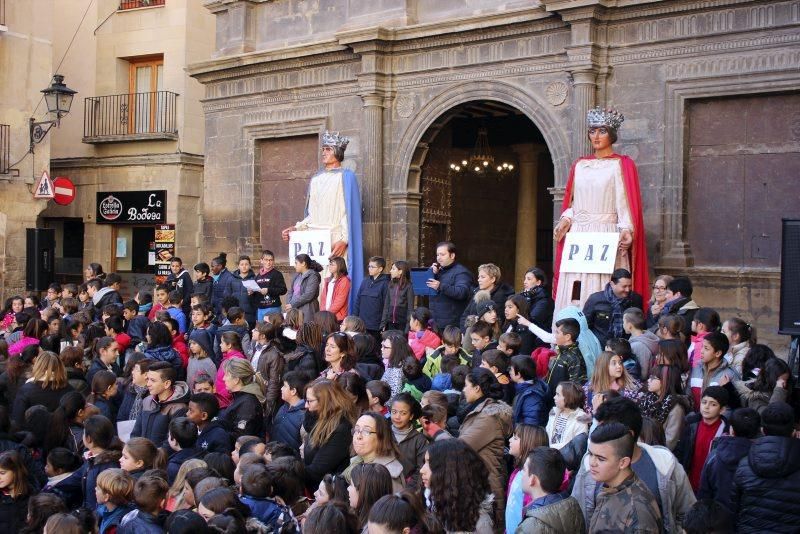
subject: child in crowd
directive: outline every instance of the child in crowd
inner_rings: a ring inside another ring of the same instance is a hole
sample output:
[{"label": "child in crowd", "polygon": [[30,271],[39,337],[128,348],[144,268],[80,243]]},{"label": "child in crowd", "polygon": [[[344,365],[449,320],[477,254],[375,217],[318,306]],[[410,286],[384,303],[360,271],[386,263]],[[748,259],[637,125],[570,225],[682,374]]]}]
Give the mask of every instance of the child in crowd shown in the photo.
[{"label": "child in crowd", "polygon": [[701,357],[702,343],[708,334],[720,331],[721,325],[721,320],[719,315],[713,308],[699,308],[695,314],[691,323],[691,330],[693,333],[689,347],[688,354],[689,364],[693,367],[699,363]]},{"label": "child in crowd", "polygon": [[415,356],[418,360],[422,360],[427,354],[432,352],[441,345],[441,339],[437,334],[435,330],[432,315],[429,309],[424,307],[417,307],[411,315],[409,322],[409,326],[408,341]]},{"label": "child in crowd", "polygon": [[227,408],[232,402],[232,395],[227,389],[223,378],[224,374],[225,362],[231,359],[236,358],[245,359],[245,356],[240,335],[233,331],[226,331],[221,334],[220,341],[220,347],[222,359],[218,368],[214,385],[217,397],[220,402],[220,408]]},{"label": "child in crowd", "polygon": [[588,432],[588,424],[591,419],[583,410],[584,396],[582,389],[573,382],[569,381],[563,381],[556,387],[555,398],[555,407],[551,410],[546,428],[551,447],[560,449],[570,442],[577,434]]},{"label": "child in crowd", "polygon": [[[545,445],[533,448],[523,460],[524,464],[519,472],[520,486],[525,495],[526,501],[531,503],[526,512],[517,532],[529,533],[546,532],[553,534],[574,534],[586,532],[585,521],[578,502],[575,498],[560,492],[566,467],[564,460],[559,452]],[[507,516],[507,532],[509,520]]]},{"label": "child in crowd", "polygon": [[215,394],[215,379],[212,377],[215,375],[211,375],[204,373],[199,373],[194,380],[194,385],[192,389],[192,393],[206,393]]},{"label": "child in crowd", "polygon": [[133,494],[135,509],[124,516],[117,530],[117,534],[141,534],[147,532],[158,532],[163,525],[163,519],[160,515],[164,508],[169,487],[164,479],[154,476],[143,476],[135,484]]},{"label": "child in crowd", "polygon": [[167,454],[165,450],[157,448],[149,439],[141,437],[130,438],[123,448],[122,452],[122,456],[119,463],[121,468],[126,471],[135,479],[141,478],[145,471],[152,469],[162,469],[166,466]]},{"label": "child in crowd", "polygon": [[[514,532],[523,519],[523,510],[530,504],[531,500],[524,492],[524,475],[522,469],[530,453],[538,447],[547,447],[549,441],[545,429],[539,426],[521,424],[516,426],[514,432],[509,441],[509,454],[514,458],[514,469],[511,473],[508,482],[505,515],[505,527],[508,532]],[[563,469],[560,476],[564,477]]]},{"label": "child in crowd", "polygon": [[198,439],[198,430],[197,425],[185,417],[176,417],[169,423],[168,442],[171,452],[167,461],[166,471],[168,483],[172,486],[182,464],[189,459],[197,457],[200,451],[195,447]]},{"label": "child in crowd", "polygon": [[134,347],[139,343],[145,340],[147,329],[149,322],[146,316],[139,313],[140,305],[134,300],[130,300],[124,303],[123,310],[123,318],[125,322],[125,326],[126,332],[131,339],[130,346]]},{"label": "child in crowd", "polygon": [[442,344],[426,358],[423,368],[423,372],[432,379],[442,372],[443,362],[447,359],[457,362],[456,365],[469,365],[471,361],[471,357],[462,347],[462,334],[459,328],[450,324],[444,330],[442,334]]},{"label": "child in crowd", "polygon": [[691,403],[688,397],[682,394],[680,369],[674,365],[656,365],[651,367],[645,391],[640,393],[638,400],[644,417],[649,417],[662,427],[665,435],[665,444],[669,449],[674,451],[683,430],[684,420],[687,413],[691,411]]},{"label": "child in crowd", "polygon": [[569,381],[575,384],[584,384],[587,380],[586,364],[577,342],[580,331],[580,324],[576,319],[567,318],[556,321],[553,333],[555,340],[557,356],[551,363],[546,379],[549,399],[551,404],[556,392],[557,385],[565,381]]},{"label": "child in crowd", "polygon": [[473,325],[470,334],[470,339],[473,347],[472,360],[472,367],[479,367],[481,364],[483,352],[491,350],[497,349],[497,342],[492,339],[493,330],[490,324],[480,320]]},{"label": "child in crowd", "polygon": [[507,332],[500,335],[498,342],[498,347],[497,349],[506,354],[510,358],[516,355],[521,354],[520,350],[522,346],[522,339],[520,335],[515,332]]},{"label": "child in crowd", "polygon": [[309,377],[305,373],[298,371],[291,371],[284,374],[281,390],[281,398],[283,403],[274,417],[270,434],[273,440],[285,443],[299,450],[301,443],[301,437],[300,430],[306,414],[305,405],[305,388],[309,381]]},{"label": "child in crowd", "polygon": [[403,391],[409,391],[417,400],[421,399],[423,393],[431,389],[432,382],[430,378],[422,372],[422,363],[413,356],[408,356],[403,360],[402,367],[404,382]]},{"label": "child in crowd", "polygon": [[484,351],[481,356],[481,367],[485,368],[491,371],[503,389],[503,396],[502,400],[512,406],[515,393],[515,384],[512,382],[507,374],[508,368],[508,358],[505,353],[496,349]]},{"label": "child in crowd", "polygon": [[382,310],[380,330],[398,330],[404,333],[408,332],[410,317],[413,311],[414,294],[411,282],[410,269],[408,262],[398,261],[393,263],[389,272],[390,278]]},{"label": "child in crowd", "polygon": [[390,406],[391,413],[392,431],[401,454],[401,460],[406,467],[404,475],[407,479],[411,479],[416,483],[419,478],[419,470],[424,463],[424,456],[428,443],[426,438],[413,427],[421,414],[421,407],[419,403],[411,394],[404,392],[395,396],[392,400]]},{"label": "child in crowd", "polygon": [[548,417],[547,400],[547,387],[543,380],[538,379],[535,361],[528,355],[516,355],[511,358],[509,369],[509,376],[515,388],[515,393],[513,405],[512,420],[515,425],[523,423],[528,425],[541,426],[546,425]]},{"label": "child in crowd", "polygon": [[183,297],[182,292],[178,290],[174,290],[169,293],[168,298],[167,311],[171,317],[177,321],[178,325],[178,331],[182,336],[187,330],[187,318],[183,309]]},{"label": "child in crowd", "polygon": [[193,269],[195,273],[195,279],[193,289],[194,294],[203,295],[210,301],[213,293],[213,280],[210,275],[210,268],[208,264],[204,262],[201,262],[194,265]]},{"label": "child in crowd", "polygon": [[732,369],[724,358],[729,348],[729,342],[726,336],[720,332],[709,332],[704,335],[701,343],[700,360],[692,367],[689,382],[688,394],[693,398],[695,411],[700,408],[701,392],[705,390],[708,386],[725,384],[739,379],[739,375]]},{"label": "child in crowd", "polygon": [[210,356],[213,355],[213,340],[207,329],[195,328],[189,335],[189,349],[190,355],[187,368],[187,383],[190,389],[194,391],[195,382],[198,376],[202,374],[214,377],[217,373],[217,368]]},{"label": "child in crowd", "polygon": [[83,442],[87,452],[84,456],[85,460],[82,468],[73,474],[81,483],[84,498],[83,507],[93,510],[97,505],[95,493],[91,490],[96,486],[96,480],[100,473],[108,469],[121,467],[119,461],[121,457],[122,444],[116,436],[115,427],[109,419],[101,415],[94,415],[87,418],[84,422]]},{"label": "child in crowd", "polygon": [[148,320],[152,322],[156,317],[156,313],[163,310],[166,311],[169,305],[169,295],[170,287],[164,284],[161,284],[155,287],[154,298],[155,301],[147,314]]},{"label": "child in crowd", "polygon": [[445,439],[451,439],[454,437],[446,430],[447,424],[447,407],[439,404],[429,404],[422,407],[420,421],[424,435],[432,442],[439,441]]},{"label": "child in crowd", "polygon": [[257,464],[251,464],[246,467],[242,475],[240,495],[240,501],[248,507],[255,518],[273,532],[281,532],[285,524],[295,521],[289,508],[276,500],[276,480],[279,468]]},{"label": "child in crowd", "polygon": [[79,455],[67,449],[58,447],[49,452],[45,467],[45,472],[48,477],[48,481],[42,491],[58,495],[70,510],[80,508],[82,501],[81,487],[76,478],[70,476],[81,467],[82,459]]},{"label": "child in crowd", "polygon": [[112,468],[102,472],[98,477],[96,486],[94,490],[98,505],[96,511],[98,518],[98,533],[103,534],[116,532],[123,518],[134,509],[130,504],[133,498],[135,480],[123,469]]},{"label": "child in crowd", "polygon": [[103,415],[111,421],[116,421],[118,407],[116,401],[118,391],[117,378],[113,372],[103,370],[95,373],[92,379],[91,388],[91,393],[88,398],[87,401],[99,409],[101,415]]},{"label": "child in crowd", "polygon": [[689,478],[691,485],[695,492],[699,489],[702,471],[714,440],[728,432],[727,420],[722,414],[729,401],[728,391],[722,386],[709,386],[702,393],[699,413],[692,413],[685,418],[683,434],[675,452],[677,457],[682,464]]},{"label": "child in crowd", "polygon": [[233,448],[230,435],[223,424],[216,419],[220,409],[217,397],[212,392],[201,392],[192,394],[189,403],[186,418],[197,426],[199,432],[196,447],[205,453],[218,452],[229,454]]},{"label": "child in crowd", "polygon": [[365,386],[367,391],[368,405],[368,411],[373,411],[385,416],[387,415],[389,411],[386,405],[391,397],[391,390],[388,384],[380,380],[370,380]]}]

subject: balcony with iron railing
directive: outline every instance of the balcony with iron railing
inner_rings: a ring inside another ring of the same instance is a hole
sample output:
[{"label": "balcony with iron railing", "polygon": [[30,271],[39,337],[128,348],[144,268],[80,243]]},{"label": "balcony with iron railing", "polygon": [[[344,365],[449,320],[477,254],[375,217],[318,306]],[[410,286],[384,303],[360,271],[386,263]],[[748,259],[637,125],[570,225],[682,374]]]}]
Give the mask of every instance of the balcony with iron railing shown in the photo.
[{"label": "balcony with iron railing", "polygon": [[126,10],[142,8],[151,7],[164,6],[167,0],[121,0],[118,10]]},{"label": "balcony with iron railing", "polygon": [[178,94],[170,91],[158,91],[154,92],[135,93],[90,97],[85,98],[83,143],[107,143],[146,140],[174,140],[178,138],[178,132],[176,119]]},{"label": "balcony with iron railing", "polygon": [[0,175],[8,174],[10,166],[10,125],[0,124]]}]

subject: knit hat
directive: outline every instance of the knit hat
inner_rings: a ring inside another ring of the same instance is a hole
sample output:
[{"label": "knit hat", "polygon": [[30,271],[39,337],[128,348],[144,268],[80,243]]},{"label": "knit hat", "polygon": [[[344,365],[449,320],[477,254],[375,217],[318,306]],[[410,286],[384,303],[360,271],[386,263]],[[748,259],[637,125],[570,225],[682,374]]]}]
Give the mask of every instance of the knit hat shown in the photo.
[{"label": "knit hat", "polygon": [[723,408],[727,406],[729,401],[729,396],[728,392],[724,387],[720,386],[709,386],[704,390],[703,390],[701,398],[704,397],[709,397],[717,401]]},{"label": "knit hat", "polygon": [[491,300],[483,302],[477,306],[476,310],[476,314],[479,319],[481,319],[483,315],[489,311],[493,310],[497,313],[497,304]]},{"label": "knit hat", "polygon": [[192,330],[189,336],[189,342],[194,341],[205,351],[206,355],[210,357],[214,354],[213,347],[213,342],[210,333],[205,329],[199,329],[195,328],[197,329]]}]

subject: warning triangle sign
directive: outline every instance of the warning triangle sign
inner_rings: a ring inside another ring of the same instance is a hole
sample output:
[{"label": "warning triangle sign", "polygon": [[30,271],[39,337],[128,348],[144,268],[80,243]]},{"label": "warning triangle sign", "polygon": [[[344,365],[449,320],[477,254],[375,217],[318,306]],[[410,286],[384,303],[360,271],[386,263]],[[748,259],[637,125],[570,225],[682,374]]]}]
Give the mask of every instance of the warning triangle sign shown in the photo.
[{"label": "warning triangle sign", "polygon": [[53,183],[48,175],[47,171],[43,171],[42,175],[36,186],[34,194],[34,198],[41,199],[51,199],[55,197]]}]

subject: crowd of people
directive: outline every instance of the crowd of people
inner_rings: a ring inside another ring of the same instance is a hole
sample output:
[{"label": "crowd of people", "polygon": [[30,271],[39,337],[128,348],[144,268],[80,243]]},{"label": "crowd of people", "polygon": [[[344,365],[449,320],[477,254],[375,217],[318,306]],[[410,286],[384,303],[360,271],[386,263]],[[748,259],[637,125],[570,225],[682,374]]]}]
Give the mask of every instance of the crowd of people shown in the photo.
[{"label": "crowd of people", "polygon": [[[224,253],[189,270],[173,257],[170,276],[151,293],[141,291],[125,301],[120,292],[121,277],[90,263],[84,284],[51,285],[42,299],[35,293],[8,299],[0,317],[0,531],[33,533],[353,533],[390,534],[456,532],[582,533],[639,532],[655,533],[800,532],[800,455],[793,377],[785,361],[757,341],[754,329],[739,317],[725,317],[692,299],[692,282],[686,277],[658,276],[649,296],[632,291],[632,273],[618,268],[607,285],[581,305],[556,308],[545,272],[531,267],[517,292],[494,264],[483,264],[473,273],[457,261],[455,244],[439,243],[429,274],[427,307],[415,296],[408,262],[369,257],[365,281],[353,288],[344,259],[333,257],[325,268],[302,253],[295,258],[295,274],[287,286],[271,251],[264,251],[257,266],[245,255],[231,272]],[[253,280],[261,290],[251,291],[241,282]]]}]

